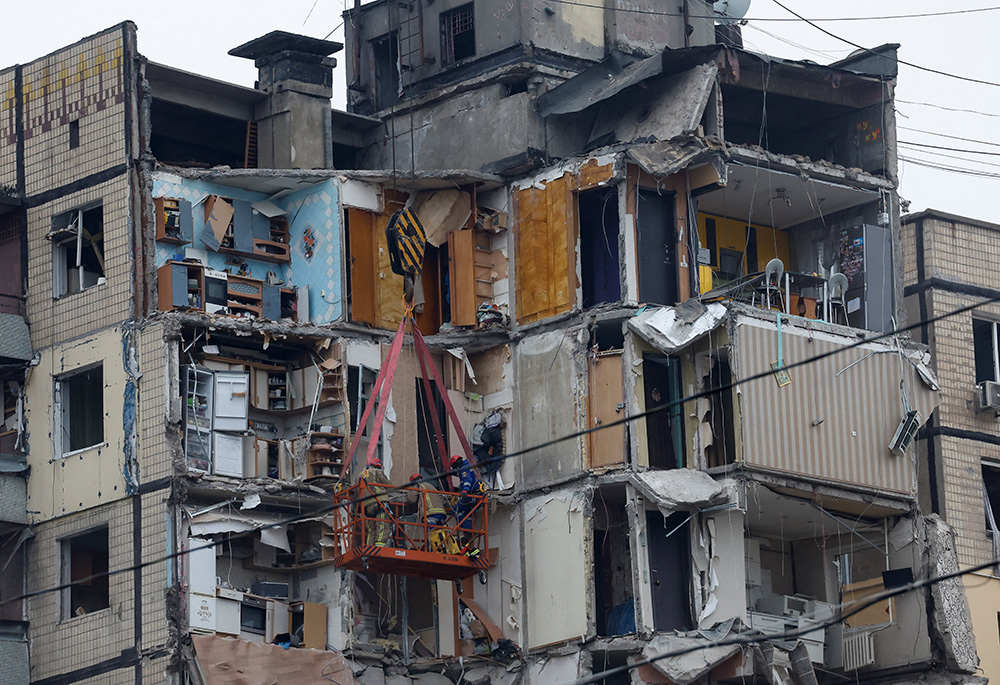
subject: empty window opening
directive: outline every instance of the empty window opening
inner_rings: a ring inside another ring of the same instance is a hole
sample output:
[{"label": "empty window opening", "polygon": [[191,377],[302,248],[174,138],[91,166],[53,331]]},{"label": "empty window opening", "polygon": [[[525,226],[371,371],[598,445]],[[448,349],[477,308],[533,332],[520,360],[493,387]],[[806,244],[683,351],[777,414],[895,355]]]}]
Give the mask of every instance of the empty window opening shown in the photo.
[{"label": "empty window opening", "polygon": [[653,619],[655,631],[688,630],[694,627],[690,611],[691,565],[689,514],[680,512],[665,518],[660,511],[647,511],[646,515],[649,562],[652,585]]},{"label": "empty window opening", "polygon": [[371,42],[374,67],[375,106],[377,110],[384,109],[400,102],[399,51],[397,33],[393,32]]},{"label": "empty window opening", "polygon": [[972,319],[974,344],[976,382],[989,381],[997,381],[1000,377],[1000,352],[998,352],[998,342],[1000,342],[1000,333],[997,322],[979,319]]},{"label": "empty window opening", "polygon": [[441,59],[443,65],[454,63],[475,55],[474,5],[470,3],[441,14]]},{"label": "empty window opening", "polygon": [[[442,456],[446,458],[449,455],[438,455],[438,437],[433,426],[432,413],[424,392],[423,381],[418,377],[415,382],[417,421],[418,431],[418,459],[421,470],[430,473],[437,473],[442,467]],[[437,418],[446,450],[448,442],[446,417],[444,401],[436,384],[430,382],[432,399],[437,413]]]},{"label": "empty window opening", "polygon": [[578,197],[580,232],[581,271],[584,308],[621,300],[621,282],[619,264],[619,223],[617,190],[613,188],[581,192]]},{"label": "empty window opening", "polygon": [[72,584],[63,591],[62,618],[67,619],[95,612],[109,607],[109,578],[106,574],[109,569],[109,545],[108,530],[107,527],[61,541],[61,566],[62,584]]},{"label": "empty window opening", "polygon": [[8,380],[2,382],[3,414],[3,421],[0,425],[0,454],[11,454],[22,449],[19,438],[22,422],[21,385],[16,381]]},{"label": "empty window opening", "polygon": [[104,387],[102,366],[98,365],[59,378],[55,385],[55,412],[57,424],[57,434],[61,441],[61,451],[63,455],[103,444],[103,427],[104,423],[103,398]]},{"label": "empty window opening", "polygon": [[[683,448],[683,405],[676,405],[645,417],[648,460],[650,468],[667,469],[682,468],[685,464]],[[681,398],[681,372],[679,358],[645,353],[642,366],[645,402],[646,411]]]},{"label": "empty window opening", "polygon": [[636,633],[634,598],[632,580],[632,563],[624,497],[622,493],[605,488],[598,490],[594,499],[594,517],[593,566],[595,570],[595,599],[597,630],[598,636],[610,636]]},{"label": "empty window opening", "polygon": [[53,274],[54,296],[60,297],[77,293],[103,282],[105,274],[105,261],[103,219],[102,206],[85,209],[78,209],[58,215],[53,219],[53,229],[49,236],[53,242]]},{"label": "empty window opening", "polygon": [[[710,422],[712,433],[712,444],[705,448],[707,464],[710,468],[734,463],[736,455],[734,428],[735,424],[733,393],[731,388],[714,392],[710,398],[711,409]],[[720,357],[713,358],[707,387],[713,389],[724,387],[732,384],[732,371],[728,359]]]},{"label": "empty window opening", "polygon": [[[23,226],[20,212],[10,212],[0,217],[0,312],[24,316],[26,312],[24,305],[24,281],[22,274],[24,270],[25,256],[22,250],[22,236]],[[0,187],[0,195],[4,191]]]},{"label": "empty window opening", "polygon": [[592,345],[596,345],[599,351],[621,350],[624,349],[624,325],[622,321],[610,321],[596,324],[593,328],[591,337]]},{"label": "empty window opening", "polygon": [[78,148],[80,144],[80,124],[79,120],[74,120],[69,122],[68,126],[69,128],[69,148],[74,149]]},{"label": "empty window opening", "polygon": [[1000,463],[994,463],[982,462],[982,473],[985,503],[984,507],[986,518],[986,529],[988,534],[1000,539],[1000,501]]}]

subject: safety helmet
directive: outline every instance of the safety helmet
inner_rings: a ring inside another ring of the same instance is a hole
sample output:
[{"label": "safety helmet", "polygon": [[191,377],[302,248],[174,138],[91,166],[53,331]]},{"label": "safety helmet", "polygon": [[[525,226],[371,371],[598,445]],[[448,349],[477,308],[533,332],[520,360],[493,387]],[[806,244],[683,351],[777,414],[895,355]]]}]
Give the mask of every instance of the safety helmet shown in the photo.
[{"label": "safety helmet", "polygon": [[458,455],[454,455],[451,460],[451,465],[453,469],[461,465],[464,460],[463,456]]},{"label": "safety helmet", "polygon": [[374,458],[365,466],[381,469],[382,464],[379,458]]},{"label": "safety helmet", "polygon": [[420,479],[421,478],[420,474],[416,473],[415,473],[410,476],[409,481],[412,482]]}]

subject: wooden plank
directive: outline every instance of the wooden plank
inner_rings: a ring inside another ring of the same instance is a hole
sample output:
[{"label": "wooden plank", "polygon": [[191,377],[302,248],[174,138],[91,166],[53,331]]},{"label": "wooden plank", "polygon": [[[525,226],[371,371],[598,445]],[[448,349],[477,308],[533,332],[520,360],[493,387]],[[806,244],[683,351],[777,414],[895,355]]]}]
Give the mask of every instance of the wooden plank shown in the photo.
[{"label": "wooden plank", "polygon": [[303,602],[304,623],[303,638],[303,647],[309,649],[326,650],[327,638],[327,607],[322,604],[307,602]]},{"label": "wooden plank", "polygon": [[[612,422],[623,417],[618,405],[624,402],[622,351],[612,351],[590,356],[589,363],[588,428]],[[588,435],[588,449],[590,468],[598,468],[624,462],[624,424],[594,432]]]},{"label": "wooden plank", "polygon": [[549,289],[549,296],[545,310],[547,317],[567,311],[571,308],[575,293],[576,248],[574,236],[575,230],[571,231],[575,214],[571,186],[571,176],[567,173],[561,178],[550,182],[546,187],[546,224],[548,239],[549,271],[548,275]]},{"label": "wooden plank", "polygon": [[545,234],[546,208],[544,191],[531,187],[518,192],[515,198],[515,214],[518,218],[514,233],[517,270],[516,311],[519,322],[528,323],[539,319],[548,299],[547,260],[548,248],[545,244]]},{"label": "wooden plank", "polygon": [[578,189],[584,190],[598,186],[611,180],[613,175],[613,164],[599,165],[596,159],[592,159],[581,166],[579,176],[579,182]]},{"label": "wooden plank", "polygon": [[374,325],[376,318],[375,294],[376,290],[375,269],[375,255],[374,218],[372,214],[355,208],[348,208],[348,224],[351,258],[350,268],[351,288],[351,320]]},{"label": "wooden plank", "polygon": [[448,235],[450,268],[451,312],[453,325],[466,326],[475,326],[477,305],[475,297],[476,287],[474,230],[451,231]]}]

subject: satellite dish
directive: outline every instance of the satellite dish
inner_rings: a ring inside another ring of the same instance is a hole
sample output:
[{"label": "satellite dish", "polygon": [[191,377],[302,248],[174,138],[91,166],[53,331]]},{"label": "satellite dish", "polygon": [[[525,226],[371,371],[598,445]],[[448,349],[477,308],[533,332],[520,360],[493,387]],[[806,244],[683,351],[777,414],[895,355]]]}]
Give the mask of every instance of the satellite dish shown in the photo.
[{"label": "satellite dish", "polygon": [[715,0],[713,7],[713,11],[716,16],[717,23],[724,24],[731,24],[738,23],[746,14],[749,8],[751,0]]}]

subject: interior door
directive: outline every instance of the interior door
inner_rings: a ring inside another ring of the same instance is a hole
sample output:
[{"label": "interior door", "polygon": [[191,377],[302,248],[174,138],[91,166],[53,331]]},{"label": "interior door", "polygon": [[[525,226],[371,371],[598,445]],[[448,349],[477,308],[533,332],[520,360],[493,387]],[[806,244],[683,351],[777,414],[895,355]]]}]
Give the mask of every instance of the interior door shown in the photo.
[{"label": "interior door", "polygon": [[655,190],[639,189],[637,205],[638,286],[640,302],[676,305],[679,291],[677,261],[677,243],[675,223],[675,195],[671,193],[659,193]]},{"label": "interior door", "polygon": [[[651,414],[645,418],[648,463],[651,468],[666,469],[680,468],[684,466],[682,410],[682,405],[676,405],[670,408]],[[681,394],[679,359],[662,355],[646,354],[643,358],[643,379],[645,406],[647,410],[680,398]]]},{"label": "interior door", "polygon": [[688,514],[682,511],[665,518],[660,511],[647,511],[647,536],[649,543],[649,562],[652,584],[653,621],[655,631],[687,630],[692,629],[690,589],[691,585],[689,525],[686,521]]},{"label": "interior door", "polygon": [[375,243],[372,214],[356,209],[348,209],[349,262],[350,276],[350,320],[374,325],[376,316],[375,305],[376,282],[375,273]]},{"label": "interior door", "polygon": [[[622,351],[616,350],[589,355],[589,428],[594,428],[621,418],[624,406]],[[624,437],[625,425],[616,426],[596,431],[588,435],[588,448],[590,467],[596,468],[624,462]]]}]

